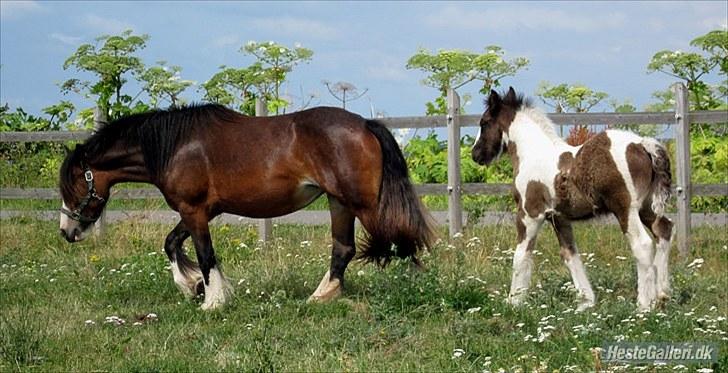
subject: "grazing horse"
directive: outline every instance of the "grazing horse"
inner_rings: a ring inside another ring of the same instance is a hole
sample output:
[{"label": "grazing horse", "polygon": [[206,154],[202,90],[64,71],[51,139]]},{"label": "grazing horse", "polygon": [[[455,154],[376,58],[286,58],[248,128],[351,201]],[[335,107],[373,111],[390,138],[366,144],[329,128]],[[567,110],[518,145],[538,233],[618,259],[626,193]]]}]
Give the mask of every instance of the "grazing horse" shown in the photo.
[{"label": "grazing horse", "polygon": [[[355,254],[355,217],[359,220],[368,233],[360,244],[360,258],[385,265],[392,256],[409,257],[417,264],[416,252],[429,245],[433,236],[429,215],[423,210],[410,182],[404,157],[391,133],[381,123],[335,108],[322,107],[274,117],[248,117],[218,105],[201,105],[132,115],[107,124],[68,154],[60,170],[60,190],[63,201],[60,219],[61,234],[70,242],[80,241],[86,237],[108,201],[111,187],[120,182],[141,182],[153,184],[160,190],[169,206],[180,214],[181,220],[166,238],[164,247],[170,261],[174,281],[183,293],[190,297],[204,291],[203,309],[214,309],[224,304],[232,289],[222,274],[214,254],[208,222],[223,212],[255,218],[269,218],[291,213],[304,207],[325,193],[330,205],[333,245],[330,268],[309,300],[324,302],[340,295],[346,267]],[[181,243],[191,235],[199,264],[194,264],[184,253]]]},{"label": "grazing horse", "polygon": [[[663,214],[666,201],[670,195],[671,176],[669,159],[664,146],[654,139],[641,137],[629,131],[608,130],[595,136],[580,146],[570,146],[557,135],[553,124],[543,112],[534,107],[511,87],[504,97],[492,90],[487,102],[487,108],[480,121],[481,132],[472,150],[472,157],[479,164],[489,164],[505,152],[510,155],[514,171],[514,196],[517,206],[516,226],[518,243],[514,254],[512,281],[508,301],[515,305],[522,303],[529,284],[533,265],[532,252],[536,237],[544,221],[549,221],[555,230],[561,249],[561,258],[569,269],[579,296],[578,311],[594,306],[595,298],[574,241],[571,222],[610,212],[615,215],[637,261],[638,283],[638,305],[641,310],[650,309],[656,300],[669,297],[669,283],[668,264],[672,224]],[[657,242],[656,254],[648,231],[652,232]]]}]

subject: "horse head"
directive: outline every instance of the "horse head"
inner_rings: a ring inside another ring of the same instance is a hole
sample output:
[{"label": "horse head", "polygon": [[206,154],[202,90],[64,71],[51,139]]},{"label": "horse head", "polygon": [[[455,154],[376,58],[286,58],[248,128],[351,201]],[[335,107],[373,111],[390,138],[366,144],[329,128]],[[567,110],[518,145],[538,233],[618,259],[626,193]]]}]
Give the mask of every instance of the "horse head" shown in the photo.
[{"label": "horse head", "polygon": [[485,165],[489,164],[496,159],[506,150],[508,143],[508,130],[519,106],[518,102],[523,100],[518,96],[511,86],[503,98],[494,90],[492,90],[487,100],[487,107],[480,120],[480,129],[478,137],[472,151],[472,157],[478,164]]},{"label": "horse head", "polygon": [[87,238],[94,223],[98,220],[102,213],[109,196],[109,184],[98,178],[85,159],[85,153],[82,146],[78,145],[73,151],[68,154],[61,168],[59,185],[62,199],[62,206],[60,210],[60,234],[69,242],[76,242]]}]

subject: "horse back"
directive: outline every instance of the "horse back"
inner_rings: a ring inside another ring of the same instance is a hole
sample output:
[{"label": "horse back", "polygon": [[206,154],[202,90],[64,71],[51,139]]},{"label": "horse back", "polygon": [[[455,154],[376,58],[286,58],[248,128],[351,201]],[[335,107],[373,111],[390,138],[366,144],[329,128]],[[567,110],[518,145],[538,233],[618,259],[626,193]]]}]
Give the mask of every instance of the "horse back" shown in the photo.
[{"label": "horse back", "polygon": [[[211,123],[193,134],[194,139],[180,147],[170,163],[163,192],[174,209],[172,200],[186,203],[211,206],[211,214],[226,212],[253,217],[282,215],[296,210],[309,203],[323,192],[335,195],[378,193],[381,174],[381,153],[377,140],[366,128],[366,121],[361,117],[340,109],[323,107],[273,117],[237,117],[232,121]],[[271,210],[265,206],[277,206]]]}]

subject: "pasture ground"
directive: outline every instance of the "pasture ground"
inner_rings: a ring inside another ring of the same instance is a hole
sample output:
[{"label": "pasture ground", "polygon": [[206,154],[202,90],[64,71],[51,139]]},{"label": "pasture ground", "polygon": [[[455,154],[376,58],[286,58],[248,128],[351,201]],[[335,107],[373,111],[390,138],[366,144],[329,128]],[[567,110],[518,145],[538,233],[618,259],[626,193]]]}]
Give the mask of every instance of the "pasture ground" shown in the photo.
[{"label": "pasture ground", "polygon": [[[330,248],[329,229],[325,226],[275,226],[275,240],[264,246],[257,242],[256,227],[223,225],[212,228],[217,255],[236,290],[235,298],[221,311],[200,312],[198,300],[185,300],[172,282],[162,244],[170,225],[129,223],[112,224],[104,238],[72,245],[61,239],[55,222],[18,219],[0,221],[0,371],[156,371],[160,370],[303,371],[566,371],[622,370],[626,367],[599,362],[592,350],[607,341],[712,342],[719,346],[719,362],[708,367],[716,371],[728,370],[728,234],[725,227],[695,228],[691,256],[681,261],[673,250],[672,271],[673,298],[653,313],[636,314],[636,269],[626,242],[616,226],[576,225],[576,236],[599,304],[589,312],[574,314],[574,292],[567,269],[560,262],[555,236],[546,226],[536,246],[533,286],[527,306],[515,309],[504,303],[509,284],[515,235],[513,226],[472,227],[451,243],[442,241],[422,258],[428,270],[416,273],[404,262],[394,260],[385,270],[355,262],[349,268],[344,298],[327,305],[305,303],[328,267]],[[695,366],[631,366],[627,370],[667,371],[694,370]],[[113,316],[126,322],[105,322]]]}]

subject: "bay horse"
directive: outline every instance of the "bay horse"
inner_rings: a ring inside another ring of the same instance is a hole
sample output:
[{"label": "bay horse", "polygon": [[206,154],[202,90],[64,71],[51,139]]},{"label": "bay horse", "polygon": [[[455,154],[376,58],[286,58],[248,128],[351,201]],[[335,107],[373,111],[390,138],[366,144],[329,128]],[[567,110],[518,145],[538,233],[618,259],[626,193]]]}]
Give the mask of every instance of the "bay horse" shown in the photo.
[{"label": "bay horse", "polygon": [[[532,251],[536,237],[544,221],[549,221],[554,228],[560,247],[560,256],[570,271],[579,299],[577,310],[582,311],[594,305],[595,297],[579,256],[572,232],[572,221],[586,219],[602,214],[612,213],[617,218],[622,232],[626,235],[637,263],[638,285],[638,306],[640,310],[652,309],[656,300],[670,297],[668,264],[672,226],[671,221],[664,216],[664,206],[670,195],[671,176],[669,159],[664,146],[655,139],[642,137],[630,132],[610,129],[598,134],[580,146],[570,146],[556,133],[554,125],[547,116],[511,87],[504,96],[492,90],[487,100],[487,108],[480,120],[480,133],[472,151],[472,159],[482,165],[491,163],[506,151],[510,156],[514,171],[513,192],[517,208],[516,226],[518,243],[514,254],[512,279],[508,302],[514,305],[522,304],[529,285],[533,266]],[[652,233],[657,242],[655,251],[648,230]]]},{"label": "bay horse", "polygon": [[[291,213],[304,207],[325,193],[329,201],[333,244],[330,267],[309,301],[328,301],[341,294],[346,266],[356,255],[354,226],[356,217],[368,233],[359,244],[361,258],[385,266],[392,256],[411,259],[418,266],[417,252],[430,245],[433,235],[429,216],[423,209],[409,179],[406,162],[396,140],[384,125],[337,108],[322,107],[274,117],[248,117],[218,105],[208,104],[148,112],[121,118],[106,125],[67,155],[60,170],[60,190],[63,204],[60,217],[60,232],[69,243],[83,240],[101,214],[110,196],[110,188],[119,182],[140,182],[153,184],[160,190],[169,206],[179,213],[181,220],[165,239],[164,249],[169,258],[175,283],[188,298],[204,291],[203,310],[221,307],[231,294],[232,288],[221,272],[214,253],[208,222],[223,212],[255,218],[269,218]],[[182,242],[192,236],[198,264],[193,263],[183,252]]]}]

